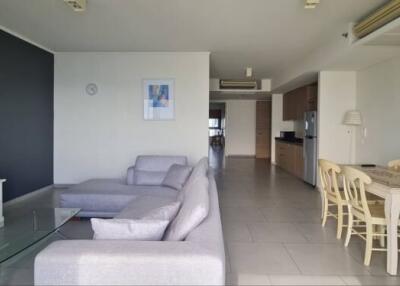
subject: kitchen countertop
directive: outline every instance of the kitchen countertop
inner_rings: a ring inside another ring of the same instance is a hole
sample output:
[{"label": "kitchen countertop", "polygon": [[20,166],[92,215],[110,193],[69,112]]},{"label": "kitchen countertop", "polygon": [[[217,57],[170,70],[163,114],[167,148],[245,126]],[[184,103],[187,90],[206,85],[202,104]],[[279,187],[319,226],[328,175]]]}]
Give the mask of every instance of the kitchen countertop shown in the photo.
[{"label": "kitchen countertop", "polygon": [[289,144],[299,145],[303,145],[303,139],[301,138],[289,138],[275,137],[275,140]]}]

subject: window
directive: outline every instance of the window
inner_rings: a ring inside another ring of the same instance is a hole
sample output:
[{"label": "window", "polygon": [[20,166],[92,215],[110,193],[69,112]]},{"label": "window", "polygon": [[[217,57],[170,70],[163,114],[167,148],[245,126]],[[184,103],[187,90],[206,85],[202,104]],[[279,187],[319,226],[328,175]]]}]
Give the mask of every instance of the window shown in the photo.
[{"label": "window", "polygon": [[209,121],[209,126],[210,130],[212,128],[219,128],[219,119],[215,118],[210,118]]}]

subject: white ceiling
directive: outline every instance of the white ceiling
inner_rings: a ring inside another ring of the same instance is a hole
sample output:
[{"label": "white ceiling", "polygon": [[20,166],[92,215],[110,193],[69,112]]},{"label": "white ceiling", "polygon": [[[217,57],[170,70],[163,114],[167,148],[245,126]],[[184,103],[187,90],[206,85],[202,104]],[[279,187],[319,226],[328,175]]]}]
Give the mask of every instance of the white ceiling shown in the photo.
[{"label": "white ceiling", "polygon": [[245,67],[250,66],[254,68],[254,75],[258,78],[267,78],[281,69],[310,54],[315,48],[346,31],[348,23],[356,21],[387,1],[384,0],[323,0],[316,10],[304,10],[304,0],[88,0],[87,11],[81,14],[73,12],[62,0],[0,0],[0,25],[26,37],[54,51],[211,51],[211,76],[219,78],[243,78]]}]

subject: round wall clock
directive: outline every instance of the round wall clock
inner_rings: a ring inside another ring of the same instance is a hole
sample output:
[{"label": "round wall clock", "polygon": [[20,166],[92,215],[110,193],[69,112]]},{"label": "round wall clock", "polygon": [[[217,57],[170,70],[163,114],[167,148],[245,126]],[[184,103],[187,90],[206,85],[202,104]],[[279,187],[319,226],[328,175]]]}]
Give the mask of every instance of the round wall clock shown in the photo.
[{"label": "round wall clock", "polygon": [[86,87],[86,93],[91,96],[96,95],[98,91],[98,89],[97,85],[93,83],[89,83]]}]

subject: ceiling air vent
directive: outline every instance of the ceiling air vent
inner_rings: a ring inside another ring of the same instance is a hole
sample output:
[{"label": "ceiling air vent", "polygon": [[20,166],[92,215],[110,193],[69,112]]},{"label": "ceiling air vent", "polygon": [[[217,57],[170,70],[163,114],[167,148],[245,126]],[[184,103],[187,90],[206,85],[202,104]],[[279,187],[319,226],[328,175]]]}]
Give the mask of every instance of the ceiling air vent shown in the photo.
[{"label": "ceiling air vent", "polygon": [[64,0],[64,2],[68,4],[73,10],[77,12],[81,12],[85,11],[86,7],[86,0]]},{"label": "ceiling air vent", "polygon": [[400,17],[400,0],[393,0],[388,3],[370,15],[354,26],[353,31],[354,36],[358,38],[362,38],[373,32],[388,23],[399,17]]},{"label": "ceiling air vent", "polygon": [[253,89],[257,89],[257,81],[253,80],[220,80],[220,89],[249,89],[249,90]]}]

